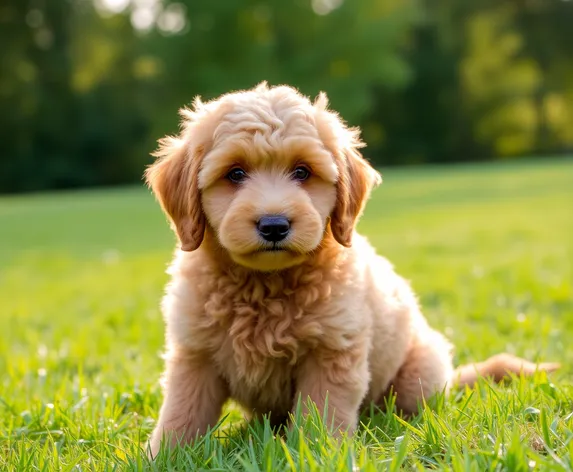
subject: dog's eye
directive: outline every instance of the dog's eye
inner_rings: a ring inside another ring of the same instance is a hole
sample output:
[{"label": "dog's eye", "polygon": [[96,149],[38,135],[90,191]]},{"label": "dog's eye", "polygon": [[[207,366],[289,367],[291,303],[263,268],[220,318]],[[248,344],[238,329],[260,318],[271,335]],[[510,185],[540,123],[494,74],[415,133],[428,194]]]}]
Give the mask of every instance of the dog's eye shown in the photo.
[{"label": "dog's eye", "polygon": [[233,168],[226,176],[226,178],[230,180],[231,182],[235,183],[239,183],[246,179],[247,175],[245,171],[243,169],[239,168]]},{"label": "dog's eye", "polygon": [[307,167],[302,166],[298,166],[293,172],[292,175],[293,179],[299,181],[303,181],[307,180],[310,176],[310,172]]}]

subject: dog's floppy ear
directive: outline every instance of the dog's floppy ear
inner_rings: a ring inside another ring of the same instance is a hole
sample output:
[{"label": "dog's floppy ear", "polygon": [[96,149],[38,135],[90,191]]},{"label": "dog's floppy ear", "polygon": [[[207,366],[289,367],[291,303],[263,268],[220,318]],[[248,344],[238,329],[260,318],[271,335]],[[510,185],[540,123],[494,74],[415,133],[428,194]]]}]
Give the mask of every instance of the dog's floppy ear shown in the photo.
[{"label": "dog's floppy ear", "polygon": [[205,230],[205,217],[202,210],[198,182],[198,175],[204,147],[200,146],[194,148],[186,140],[172,137],[168,137],[161,140],[159,150],[154,153],[158,160],[146,170],[145,175],[146,180],[156,196],[162,208],[169,217],[181,243],[181,250],[186,251],[193,251],[201,245]]},{"label": "dog's floppy ear", "polygon": [[359,137],[359,130],[355,128],[348,128],[336,113],[328,110],[328,99],[324,93],[320,93],[314,104],[316,111],[316,122],[319,133],[327,148],[331,151],[338,167],[337,196],[335,207],[331,216],[331,227],[334,238],[343,246],[350,247],[354,229],[372,189],[382,182],[381,176],[362,156],[358,149],[364,146]]},{"label": "dog's floppy ear", "polygon": [[381,182],[381,175],[372,168],[355,147],[350,146],[341,151],[339,167],[339,178],[337,184],[337,198],[335,207],[332,214],[331,226],[334,237],[343,246],[350,247],[354,229],[372,189]]}]

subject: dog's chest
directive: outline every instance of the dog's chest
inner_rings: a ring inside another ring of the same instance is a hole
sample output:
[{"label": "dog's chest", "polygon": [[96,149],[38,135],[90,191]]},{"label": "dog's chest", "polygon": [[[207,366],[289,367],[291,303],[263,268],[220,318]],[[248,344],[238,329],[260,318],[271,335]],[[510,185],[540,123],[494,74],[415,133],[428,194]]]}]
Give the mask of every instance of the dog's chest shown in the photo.
[{"label": "dog's chest", "polygon": [[232,389],[238,391],[247,390],[255,392],[259,390],[274,391],[275,396],[288,390],[294,368],[316,341],[306,329],[307,322],[304,318],[304,312],[292,313],[289,309],[289,300],[264,300],[265,303],[252,305],[238,304],[232,307],[230,315],[224,323],[219,324],[219,343],[214,355],[216,362]]},{"label": "dog's chest", "polygon": [[213,292],[205,305],[212,332],[212,353],[215,363],[230,387],[232,396],[243,403],[257,409],[289,409],[295,392],[297,368],[310,350],[319,346],[323,327],[318,314],[323,310],[318,309],[328,292],[319,284],[294,290],[281,286],[254,284],[248,287],[239,286],[230,291],[228,283],[222,292]]},{"label": "dog's chest", "polygon": [[[232,397],[249,408],[264,413],[273,410],[288,411],[292,405],[296,380],[296,363],[292,364],[287,357],[274,357],[256,350],[248,351],[237,347],[232,338],[227,337],[218,351],[214,355],[216,363],[222,376],[226,380]],[[301,358],[297,354],[297,359]]]}]

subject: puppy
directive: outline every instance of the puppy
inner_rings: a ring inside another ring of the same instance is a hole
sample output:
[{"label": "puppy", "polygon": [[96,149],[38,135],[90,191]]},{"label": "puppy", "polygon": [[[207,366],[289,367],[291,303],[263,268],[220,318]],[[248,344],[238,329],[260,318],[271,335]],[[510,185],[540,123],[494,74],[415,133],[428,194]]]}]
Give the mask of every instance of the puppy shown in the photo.
[{"label": "puppy", "polygon": [[396,407],[406,413],[415,413],[422,399],[450,388],[453,383],[472,385],[480,374],[500,379],[508,372],[531,373],[537,369],[554,370],[557,364],[536,365],[508,355],[496,356],[481,364],[453,369],[451,344],[428,324],[409,285],[354,229],[372,188],[382,181],[378,173],[361,157],[359,131],[347,127],[337,114],[327,108],[327,97],[321,93],[313,103],[288,86],[268,87],[265,82],[252,90],[227,94],[206,104],[196,98],[193,109],[183,109],[181,135],[161,140],[156,162],[146,170],[146,178],[181,242],[169,271],[171,278],[162,306],[166,324],[166,366],[163,382],[165,398],[150,444],[152,456],[158,452],[162,439],[172,444],[187,443],[217,423],[224,402],[231,397],[252,414],[269,414],[273,422],[283,421],[299,400],[311,399],[321,410],[328,394],[328,412],[337,431],[354,431],[361,406],[374,402],[381,406],[388,391],[396,392]]}]

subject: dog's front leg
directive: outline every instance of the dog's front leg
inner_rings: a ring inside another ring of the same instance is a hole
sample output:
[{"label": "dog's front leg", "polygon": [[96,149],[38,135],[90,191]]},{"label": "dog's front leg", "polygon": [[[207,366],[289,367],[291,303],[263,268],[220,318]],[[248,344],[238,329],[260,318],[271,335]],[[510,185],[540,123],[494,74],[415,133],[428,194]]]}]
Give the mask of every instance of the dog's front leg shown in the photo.
[{"label": "dog's front leg", "polygon": [[346,431],[351,434],[357,427],[360,406],[367,392],[369,381],[366,349],[362,345],[351,349],[343,351],[318,351],[309,355],[302,365],[297,377],[297,397],[295,402],[302,401],[303,415],[308,412],[308,399],[312,400],[322,414],[327,407],[328,427],[333,426],[335,435]]},{"label": "dog's front leg", "polygon": [[168,446],[172,447],[178,444],[187,444],[197,436],[205,433],[208,427],[216,424],[220,415],[222,406],[228,396],[226,385],[217,374],[208,360],[204,356],[194,355],[169,354],[166,363],[166,371],[163,378],[164,393],[165,397],[160,413],[158,422],[149,443],[151,455],[155,457],[159,451],[161,442],[165,441]]}]

